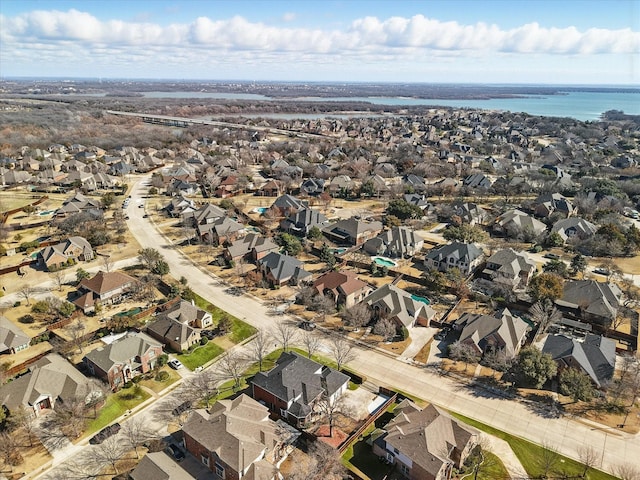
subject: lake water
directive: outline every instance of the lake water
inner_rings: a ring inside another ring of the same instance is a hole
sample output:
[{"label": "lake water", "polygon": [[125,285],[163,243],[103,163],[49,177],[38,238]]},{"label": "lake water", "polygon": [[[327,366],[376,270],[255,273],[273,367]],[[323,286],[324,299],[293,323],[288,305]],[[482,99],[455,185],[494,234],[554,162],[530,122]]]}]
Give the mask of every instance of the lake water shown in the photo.
[{"label": "lake water", "polygon": [[[458,108],[471,108],[523,112],[533,115],[564,117],[570,117],[580,120],[598,120],[601,114],[609,109],[621,110],[628,114],[640,115],[640,93],[592,92],[570,92],[558,95],[536,95],[520,98],[507,98],[480,100],[458,100],[391,97],[304,97],[289,99],[273,98],[258,94],[195,92],[143,92],[145,98],[205,98],[227,100],[282,101],[335,102],[361,101],[377,105],[412,106],[440,106]],[[375,114],[360,113],[348,114],[315,114],[266,113],[262,114],[247,114],[241,115],[250,118],[261,117],[291,119],[315,119],[328,117],[348,117],[375,116]],[[85,94],[82,96],[103,96],[106,94]]]}]

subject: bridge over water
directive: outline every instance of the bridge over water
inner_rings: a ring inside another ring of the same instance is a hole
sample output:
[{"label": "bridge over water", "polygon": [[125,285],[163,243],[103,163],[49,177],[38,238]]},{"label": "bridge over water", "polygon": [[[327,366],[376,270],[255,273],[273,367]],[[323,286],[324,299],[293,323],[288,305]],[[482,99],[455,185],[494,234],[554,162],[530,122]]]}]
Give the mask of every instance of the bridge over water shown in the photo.
[{"label": "bridge over water", "polygon": [[321,139],[332,138],[326,135],[317,134],[261,126],[240,124],[228,122],[212,120],[194,119],[183,117],[175,117],[160,115],[154,115],[142,113],[107,110],[106,113],[114,115],[133,117],[140,118],[143,122],[153,124],[168,126],[185,128],[191,125],[209,125],[222,128],[230,128],[262,132],[310,139],[314,138]]}]

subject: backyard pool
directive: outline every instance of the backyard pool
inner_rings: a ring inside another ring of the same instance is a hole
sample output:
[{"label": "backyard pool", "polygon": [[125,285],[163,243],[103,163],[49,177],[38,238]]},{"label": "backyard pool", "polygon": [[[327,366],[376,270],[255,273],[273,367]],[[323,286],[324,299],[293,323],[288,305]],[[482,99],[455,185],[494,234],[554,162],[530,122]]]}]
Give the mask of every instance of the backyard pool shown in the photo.
[{"label": "backyard pool", "polygon": [[413,300],[424,303],[428,305],[430,304],[430,302],[427,298],[412,294],[411,297]]},{"label": "backyard pool", "polygon": [[335,248],[331,249],[332,253],[336,255],[340,255],[344,253],[347,249],[348,248],[344,248],[340,247],[342,248]]},{"label": "backyard pool", "polygon": [[46,216],[51,214],[55,212],[55,210],[48,210],[37,213],[40,216]]},{"label": "backyard pool", "polygon": [[373,257],[374,262],[378,265],[386,267],[396,267],[397,263],[394,261],[390,259],[384,257],[376,256],[377,257]]},{"label": "backyard pool", "polygon": [[143,310],[139,307],[135,307],[127,311],[118,313],[113,316],[118,317],[132,316],[137,314],[141,312]]},{"label": "backyard pool", "polygon": [[263,214],[268,210],[268,207],[257,207],[253,209],[252,212],[257,213],[262,215]]}]

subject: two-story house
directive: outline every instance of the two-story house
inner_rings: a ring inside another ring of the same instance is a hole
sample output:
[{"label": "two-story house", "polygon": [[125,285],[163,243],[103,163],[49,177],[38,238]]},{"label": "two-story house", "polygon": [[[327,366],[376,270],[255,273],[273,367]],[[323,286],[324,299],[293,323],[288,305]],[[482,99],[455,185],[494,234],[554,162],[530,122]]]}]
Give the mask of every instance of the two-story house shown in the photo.
[{"label": "two-story house", "polygon": [[317,294],[333,299],[337,306],[342,306],[347,309],[362,301],[365,297],[371,293],[372,287],[365,282],[357,278],[355,272],[348,270],[332,271],[323,274],[314,281],[313,286]]},{"label": "two-story house", "polygon": [[93,278],[84,279],[77,285],[81,296],[72,302],[86,313],[93,311],[96,303],[107,304],[118,300],[135,284],[136,279],[128,275],[118,271],[110,272],[99,271]]},{"label": "two-story house", "polygon": [[483,254],[482,250],[472,243],[470,244],[458,242],[453,243],[434,248],[425,256],[424,265],[428,268],[444,272],[452,268],[458,268],[463,275],[470,275],[481,263],[483,259]]},{"label": "two-story house", "polygon": [[77,236],[73,236],[62,242],[55,245],[48,246],[39,252],[37,258],[38,264],[48,270],[53,270],[68,266],[69,262],[86,261],[90,261],[94,259],[94,253],[92,248],[88,241],[82,237]]},{"label": "two-story house", "polygon": [[191,346],[199,343],[201,336],[200,331],[204,328],[210,327],[213,323],[211,314],[208,312],[195,306],[192,302],[182,300],[172,307],[156,316],[154,320],[147,325],[146,330],[149,335],[166,345],[176,352],[180,352],[187,349]]},{"label": "two-story house", "polygon": [[144,333],[136,332],[129,332],[124,337],[90,352],[82,360],[91,374],[109,383],[113,390],[117,390],[134,377],[148,372],[155,367],[158,357],[162,355],[162,344]]}]

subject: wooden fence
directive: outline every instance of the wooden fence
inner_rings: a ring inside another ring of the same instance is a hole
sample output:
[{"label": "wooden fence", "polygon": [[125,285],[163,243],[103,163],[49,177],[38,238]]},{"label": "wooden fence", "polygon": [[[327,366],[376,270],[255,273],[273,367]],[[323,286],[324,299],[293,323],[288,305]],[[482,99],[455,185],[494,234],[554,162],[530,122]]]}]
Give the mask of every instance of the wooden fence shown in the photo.
[{"label": "wooden fence", "polygon": [[[0,213],[0,223],[5,224],[9,216],[19,212],[23,210],[24,206],[23,207],[17,208]],[[49,199],[49,196],[44,195],[37,200],[25,206],[30,205],[34,207],[40,204]]]}]

